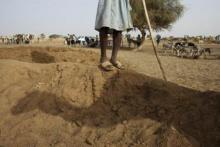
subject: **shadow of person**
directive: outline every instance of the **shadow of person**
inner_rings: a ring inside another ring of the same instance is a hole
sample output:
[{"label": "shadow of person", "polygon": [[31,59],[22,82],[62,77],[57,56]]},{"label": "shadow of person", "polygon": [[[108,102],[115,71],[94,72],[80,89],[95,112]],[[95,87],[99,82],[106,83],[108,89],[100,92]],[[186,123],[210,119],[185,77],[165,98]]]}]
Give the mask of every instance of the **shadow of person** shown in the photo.
[{"label": "shadow of person", "polygon": [[55,63],[55,57],[52,56],[45,52],[33,51],[31,53],[32,61],[36,63]]},{"label": "shadow of person", "polygon": [[12,115],[17,115],[38,109],[48,114],[62,117],[64,120],[72,122],[77,121],[84,126],[86,125],[91,127],[100,128],[111,127],[125,121],[147,119],[151,119],[167,125],[167,129],[173,125],[176,129],[187,137],[192,137],[203,146],[220,146],[220,93],[208,91],[206,92],[202,92],[180,86],[176,84],[165,82],[161,80],[149,77],[130,71],[120,71],[107,79],[100,97],[92,105],[87,108],[83,108],[75,107],[68,102],[66,98],[58,97],[54,94],[43,92],[35,91],[20,99],[20,101],[11,109]]}]

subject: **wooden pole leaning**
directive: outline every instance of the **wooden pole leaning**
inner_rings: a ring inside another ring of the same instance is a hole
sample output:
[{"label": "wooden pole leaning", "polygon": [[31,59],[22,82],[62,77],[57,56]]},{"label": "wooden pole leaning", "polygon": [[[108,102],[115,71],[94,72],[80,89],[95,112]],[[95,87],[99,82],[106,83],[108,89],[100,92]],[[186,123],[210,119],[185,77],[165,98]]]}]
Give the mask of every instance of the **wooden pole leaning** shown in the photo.
[{"label": "wooden pole leaning", "polygon": [[159,65],[162,75],[164,80],[167,81],[166,75],[164,70],[160,59],[157,53],[157,48],[155,40],[153,35],[153,31],[151,25],[149,16],[145,0],[142,0],[145,12],[145,14],[147,21],[149,29],[150,36],[151,36],[152,43],[155,55]]}]

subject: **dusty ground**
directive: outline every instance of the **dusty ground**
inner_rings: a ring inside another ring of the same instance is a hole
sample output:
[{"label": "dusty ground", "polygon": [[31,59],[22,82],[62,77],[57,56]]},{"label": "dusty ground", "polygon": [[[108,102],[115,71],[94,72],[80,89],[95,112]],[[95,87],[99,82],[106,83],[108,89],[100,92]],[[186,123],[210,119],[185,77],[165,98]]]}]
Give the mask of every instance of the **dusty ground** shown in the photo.
[{"label": "dusty ground", "polygon": [[126,65],[127,69],[124,71],[116,71],[107,73],[99,69],[97,65],[98,61],[98,51],[91,49],[76,49],[60,47],[6,47],[0,48],[0,112],[0,147],[12,147],[16,146],[21,147],[46,147],[50,146],[54,147],[91,146],[122,146],[177,147],[193,147],[202,146],[207,147],[211,146],[216,147],[220,146],[220,60],[189,60],[163,56],[161,57],[169,82],[166,83],[160,79],[161,75],[157,64],[150,47],[140,52],[136,52],[124,51],[120,52],[120,58]]}]

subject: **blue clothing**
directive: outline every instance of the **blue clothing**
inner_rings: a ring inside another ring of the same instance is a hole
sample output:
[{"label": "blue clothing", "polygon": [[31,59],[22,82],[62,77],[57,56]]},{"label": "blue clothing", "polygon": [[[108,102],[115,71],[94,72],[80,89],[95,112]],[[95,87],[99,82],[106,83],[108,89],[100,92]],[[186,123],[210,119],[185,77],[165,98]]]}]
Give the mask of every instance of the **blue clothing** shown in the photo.
[{"label": "blue clothing", "polygon": [[129,0],[99,0],[97,14],[96,19],[95,28],[98,32],[102,27],[106,27],[119,31],[123,31],[134,28],[133,27],[133,25],[130,13],[131,9],[130,3]]}]

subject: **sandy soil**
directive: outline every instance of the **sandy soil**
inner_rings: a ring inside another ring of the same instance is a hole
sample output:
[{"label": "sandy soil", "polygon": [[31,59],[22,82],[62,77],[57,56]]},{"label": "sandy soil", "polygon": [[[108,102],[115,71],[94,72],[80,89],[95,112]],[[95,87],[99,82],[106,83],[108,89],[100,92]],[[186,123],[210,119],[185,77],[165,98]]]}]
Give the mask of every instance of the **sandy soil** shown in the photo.
[{"label": "sandy soil", "polygon": [[99,69],[97,65],[99,56],[97,50],[81,48],[81,49],[46,47],[9,47],[0,49],[0,117],[0,147],[12,147],[16,146],[21,147],[46,147],[50,146],[54,147],[91,146],[122,146],[177,147],[220,146],[220,60],[195,60],[181,59],[173,57],[161,57],[169,82],[165,82],[160,79],[161,75],[155,59],[150,48],[141,52],[120,51],[120,58],[126,65],[127,69],[124,71],[105,72]]}]

